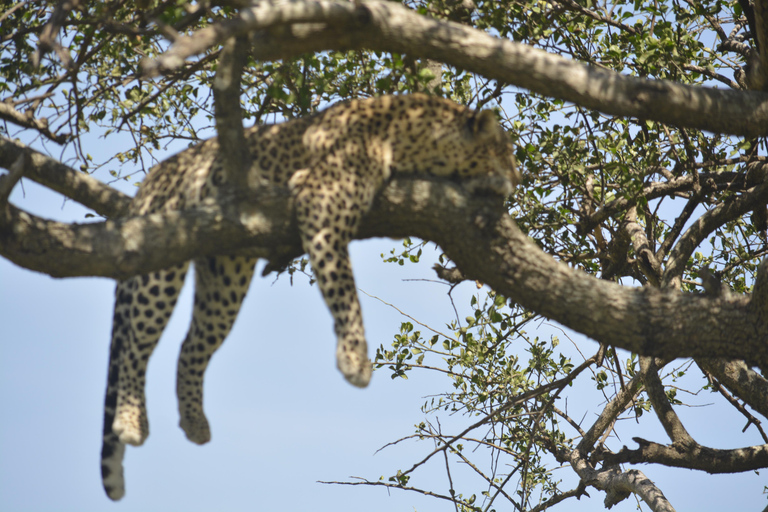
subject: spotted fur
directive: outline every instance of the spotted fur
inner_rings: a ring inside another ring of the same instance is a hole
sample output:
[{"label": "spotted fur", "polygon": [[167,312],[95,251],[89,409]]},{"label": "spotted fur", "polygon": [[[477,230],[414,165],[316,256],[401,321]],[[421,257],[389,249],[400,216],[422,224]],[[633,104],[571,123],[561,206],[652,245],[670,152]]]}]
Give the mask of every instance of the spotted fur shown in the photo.
[{"label": "spotted fur", "polygon": [[[418,173],[459,178],[488,175],[499,178],[499,193],[508,194],[519,177],[514,165],[513,147],[490,111],[476,112],[444,99],[420,95],[391,96],[341,103],[315,115],[281,124],[250,128],[246,134],[253,164],[248,173],[249,187],[269,184],[291,188],[303,245],[318,280],[320,290],[333,317],[337,343],[337,365],[350,384],[363,387],[369,383],[372,369],[368,356],[362,318],[350,264],[347,247],[375,195],[387,179],[395,173]],[[102,463],[103,484],[108,497],[117,500],[124,495],[122,460],[126,444],[141,445],[149,435],[144,392],[147,363],[172,312],[189,266],[185,264],[123,281],[117,285],[105,412]],[[244,257],[218,256],[195,259],[195,292],[193,318],[178,359],[177,392],[181,426],[190,440],[201,445],[210,440],[210,429],[203,410],[203,376],[209,360],[230,332],[253,275],[255,260]],[[131,204],[130,216],[193,207],[215,193],[226,177],[217,160],[218,143],[214,138],[173,157],[151,170]]]}]

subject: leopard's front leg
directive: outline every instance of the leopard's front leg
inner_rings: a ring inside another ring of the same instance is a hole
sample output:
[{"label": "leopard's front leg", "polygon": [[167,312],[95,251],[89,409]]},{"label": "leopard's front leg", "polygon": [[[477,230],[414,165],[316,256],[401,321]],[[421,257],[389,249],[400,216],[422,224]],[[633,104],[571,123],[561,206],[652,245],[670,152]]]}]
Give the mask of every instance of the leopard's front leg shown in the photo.
[{"label": "leopard's front leg", "polygon": [[368,358],[362,315],[348,253],[348,245],[363,213],[371,202],[373,186],[349,178],[329,180],[307,174],[300,177],[300,183],[292,183],[295,203],[303,247],[308,254],[323,297],[333,317],[337,343],[337,366],[350,383],[359,387],[367,387],[372,373],[372,365]]}]

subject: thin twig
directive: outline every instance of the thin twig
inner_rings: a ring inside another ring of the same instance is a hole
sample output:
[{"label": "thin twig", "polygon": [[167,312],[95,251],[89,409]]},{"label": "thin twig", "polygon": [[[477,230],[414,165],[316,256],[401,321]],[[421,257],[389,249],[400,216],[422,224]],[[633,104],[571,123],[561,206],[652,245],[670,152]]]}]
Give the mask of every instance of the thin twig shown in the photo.
[{"label": "thin twig", "polygon": [[489,414],[479,421],[471,425],[459,434],[453,437],[443,446],[434,450],[422,460],[401,474],[406,475],[412,472],[425,463],[434,455],[449,448],[455,442],[461,439],[469,432],[490,421],[502,413],[525,401],[550,391],[550,390],[563,387],[574,380],[579,374],[594,362],[592,357],[575,369],[566,377],[542,386],[536,389],[523,393],[509,400],[506,404]]}]

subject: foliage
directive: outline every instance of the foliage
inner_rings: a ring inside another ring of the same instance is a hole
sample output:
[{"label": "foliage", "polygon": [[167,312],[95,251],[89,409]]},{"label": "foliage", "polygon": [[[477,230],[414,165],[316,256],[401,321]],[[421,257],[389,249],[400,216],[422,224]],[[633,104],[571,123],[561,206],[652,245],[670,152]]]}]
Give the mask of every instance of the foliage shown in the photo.
[{"label": "foliage", "polygon": [[[765,161],[765,141],[740,139],[632,119],[611,117],[555,99],[542,97],[456,69],[397,54],[354,50],[306,55],[288,62],[250,62],[243,78],[245,116],[249,124],[302,116],[340,99],[425,90],[476,107],[493,108],[518,147],[517,158],[525,179],[509,206],[519,226],[553,257],[600,278],[623,283],[701,291],[702,275],[707,272],[736,293],[750,292],[757,264],[767,253],[765,205],[745,214],[716,216],[716,228],[701,237],[689,227],[719,205],[732,202],[756,183],[749,164]],[[375,363],[396,378],[406,378],[414,370],[444,373],[451,387],[423,405],[426,419],[416,424],[415,439],[429,440],[480,475],[482,485],[452,485],[445,498],[454,502],[457,510],[490,510],[504,499],[517,510],[540,510],[585,489],[565,490],[553,470],[585,435],[578,421],[589,410],[570,412],[561,405],[571,389],[588,389],[608,404],[628,389],[632,400],[621,409],[624,417],[640,418],[653,409],[644,385],[635,378],[641,370],[637,356],[602,347],[598,355],[576,362],[562,350],[557,337],[539,339],[534,315],[489,290],[472,297],[472,316],[448,322],[447,332],[422,333],[410,322],[403,323],[391,346],[378,348]],[[62,22],[61,47],[30,61],[56,4],[36,0],[0,4],[0,98],[29,119],[48,120],[37,136],[47,145],[57,139],[74,149],[79,167],[86,172],[130,178],[122,168],[147,170],[157,149],[179,139],[193,143],[214,135],[210,86],[216,70],[218,49],[186,63],[180,71],[152,81],[138,78],[139,63],[166,50],[168,31],[189,32],[231,15],[233,8],[226,3],[209,7],[180,0],[132,2],[83,2]],[[476,10],[457,0],[403,1],[424,15],[449,19],[591,65],[636,76],[699,85],[740,88],[739,74],[748,54],[750,36],[740,2],[667,0],[624,3],[525,0],[475,1]],[[91,130],[110,140],[118,133],[129,134],[132,142],[105,162],[94,162],[79,140]],[[448,412],[483,422],[459,435],[443,433],[437,417]],[[682,404],[675,382],[701,370],[687,362],[664,375],[669,403]],[[393,249],[387,261],[419,263],[424,244],[408,239],[402,252]],[[694,243],[698,250],[680,267],[669,267],[681,243]],[[30,123],[0,125],[0,134],[11,137],[36,131]],[[407,488],[413,467],[384,481]],[[490,466],[483,468],[470,444],[492,453]],[[698,382],[714,393],[723,391],[711,377]],[[604,441],[587,449],[599,458]],[[756,429],[760,422],[747,415]]]}]

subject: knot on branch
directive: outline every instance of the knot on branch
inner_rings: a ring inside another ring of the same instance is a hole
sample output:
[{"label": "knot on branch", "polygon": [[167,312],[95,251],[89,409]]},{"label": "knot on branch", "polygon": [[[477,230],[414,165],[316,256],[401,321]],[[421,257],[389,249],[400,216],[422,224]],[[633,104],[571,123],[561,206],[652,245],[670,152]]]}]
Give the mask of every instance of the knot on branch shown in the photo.
[{"label": "knot on branch", "polygon": [[461,271],[457,267],[447,268],[438,264],[434,264],[433,269],[439,278],[450,283],[455,284],[459,284],[467,279]]}]

